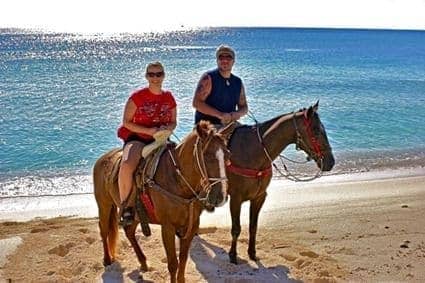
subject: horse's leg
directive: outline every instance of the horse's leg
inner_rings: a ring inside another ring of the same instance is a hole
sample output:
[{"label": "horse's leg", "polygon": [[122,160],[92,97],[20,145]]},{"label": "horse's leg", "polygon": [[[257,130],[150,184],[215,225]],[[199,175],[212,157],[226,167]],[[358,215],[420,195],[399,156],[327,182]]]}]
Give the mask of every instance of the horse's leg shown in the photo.
[{"label": "horse's leg", "polygon": [[143,252],[139,245],[135,236],[135,232],[138,224],[135,220],[134,223],[130,225],[129,225],[124,228],[126,236],[130,242],[141,266],[141,270],[143,271],[147,271],[148,269],[147,263],[146,261],[146,257]]},{"label": "horse's leg", "polygon": [[180,239],[179,264],[178,262],[178,265],[177,282],[181,283],[185,282],[185,270],[188,257],[188,255],[191,243],[193,239],[194,235],[192,232],[186,239]]},{"label": "horse's leg", "polygon": [[170,282],[175,283],[176,283],[176,275],[178,266],[178,262],[176,254],[175,239],[176,230],[170,225],[162,225],[161,230],[163,244],[166,252],[167,258],[168,268],[170,275]]},{"label": "horse's leg", "polygon": [[239,236],[241,232],[240,217],[241,207],[242,201],[238,198],[231,196],[230,201],[230,210],[232,221],[232,226],[231,230],[232,240],[231,248],[229,252],[229,256],[231,264],[232,263],[237,264],[237,241]]},{"label": "horse's leg", "polygon": [[101,235],[104,252],[104,257],[103,262],[104,266],[111,265],[114,260],[115,243],[116,237],[110,236],[111,232],[110,229],[114,229],[111,226],[111,221],[110,217],[112,216],[114,207],[110,205],[99,204],[99,223],[100,235]]},{"label": "horse's leg", "polygon": [[249,239],[248,254],[250,259],[255,261],[256,259],[257,261],[256,252],[256,237],[259,213],[263,205],[266,198],[266,194],[264,192],[264,194],[250,201],[250,212],[249,233]]}]

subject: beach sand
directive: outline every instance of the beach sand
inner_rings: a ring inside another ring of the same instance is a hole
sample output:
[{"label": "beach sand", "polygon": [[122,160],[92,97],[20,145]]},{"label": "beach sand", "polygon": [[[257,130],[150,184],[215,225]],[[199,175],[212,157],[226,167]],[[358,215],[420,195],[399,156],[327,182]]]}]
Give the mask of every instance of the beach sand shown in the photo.
[{"label": "beach sand", "polygon": [[[256,262],[249,260],[247,253],[248,234],[247,230],[248,204],[244,204],[242,214],[242,230],[238,247],[239,265],[229,263],[227,252],[230,246],[230,218],[227,205],[211,213],[202,213],[200,234],[193,240],[186,272],[186,282],[292,282],[298,280],[306,282],[344,282],[351,281],[374,282],[425,282],[425,175],[422,167],[419,172],[403,175],[369,173],[353,178],[349,176],[328,176],[312,182],[302,183],[274,180],[268,190],[268,197],[261,213],[257,239],[257,254],[260,259]],[[152,225],[153,235],[146,239],[138,229],[137,236],[148,259],[150,271],[141,273],[135,255],[121,230],[118,262],[106,268],[102,264],[102,246],[98,232],[97,219],[91,213],[95,213],[96,207],[92,196],[87,196],[91,212],[75,217],[37,218],[26,222],[16,215],[2,213],[0,223],[0,281],[11,282],[167,282],[168,276],[165,253],[161,242],[159,226]],[[56,211],[56,216],[62,214]]]}]

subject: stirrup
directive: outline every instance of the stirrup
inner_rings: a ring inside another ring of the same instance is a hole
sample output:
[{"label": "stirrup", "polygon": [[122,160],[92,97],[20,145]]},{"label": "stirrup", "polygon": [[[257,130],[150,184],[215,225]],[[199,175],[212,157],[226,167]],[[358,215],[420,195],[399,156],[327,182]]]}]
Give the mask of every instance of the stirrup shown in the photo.
[{"label": "stirrup", "polygon": [[134,211],[133,207],[124,207],[123,209],[122,207],[122,212],[120,216],[120,223],[119,221],[120,226],[125,227],[132,225],[134,221]]}]

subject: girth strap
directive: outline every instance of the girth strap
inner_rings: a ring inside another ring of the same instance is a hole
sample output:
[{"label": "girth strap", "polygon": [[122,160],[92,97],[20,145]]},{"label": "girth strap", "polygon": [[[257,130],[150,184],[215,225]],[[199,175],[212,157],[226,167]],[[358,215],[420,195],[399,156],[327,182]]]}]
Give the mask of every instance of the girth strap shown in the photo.
[{"label": "girth strap", "polygon": [[267,177],[272,175],[272,167],[271,165],[268,167],[262,170],[253,169],[238,167],[234,165],[233,165],[230,161],[226,163],[227,170],[232,173],[246,177],[251,178],[256,178],[258,179]]}]

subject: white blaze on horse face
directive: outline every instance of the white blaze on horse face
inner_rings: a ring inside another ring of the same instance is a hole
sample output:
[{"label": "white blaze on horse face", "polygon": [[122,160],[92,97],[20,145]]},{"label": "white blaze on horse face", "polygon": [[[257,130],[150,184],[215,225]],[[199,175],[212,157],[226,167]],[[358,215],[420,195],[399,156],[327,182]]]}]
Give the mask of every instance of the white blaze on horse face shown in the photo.
[{"label": "white blaze on horse face", "polygon": [[219,167],[221,182],[222,192],[223,198],[223,202],[218,205],[218,206],[222,206],[226,202],[227,192],[228,191],[227,184],[226,172],[225,165],[224,154],[223,149],[220,148],[215,154],[217,159],[219,163]]}]

